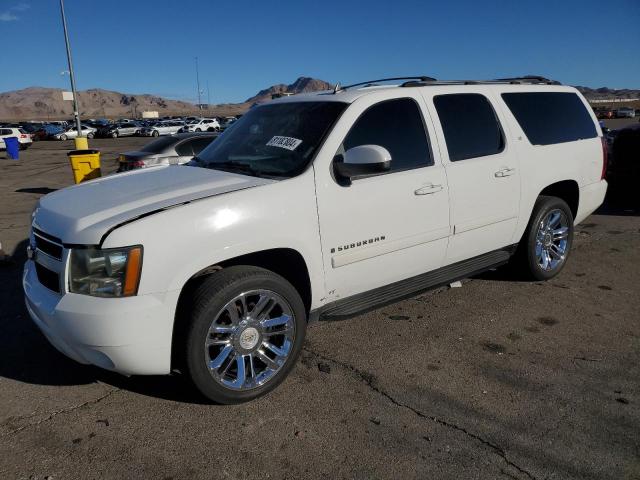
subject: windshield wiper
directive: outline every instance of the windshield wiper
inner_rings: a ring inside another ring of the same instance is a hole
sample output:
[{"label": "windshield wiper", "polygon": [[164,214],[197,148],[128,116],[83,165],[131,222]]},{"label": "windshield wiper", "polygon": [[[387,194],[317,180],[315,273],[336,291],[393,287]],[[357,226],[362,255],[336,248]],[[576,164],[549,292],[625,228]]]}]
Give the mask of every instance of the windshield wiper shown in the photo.
[{"label": "windshield wiper", "polygon": [[224,170],[231,171],[236,171],[249,174],[255,176],[259,176],[260,172],[255,169],[250,165],[246,163],[242,162],[234,161],[226,161],[222,162],[218,162],[206,164],[208,168]]}]

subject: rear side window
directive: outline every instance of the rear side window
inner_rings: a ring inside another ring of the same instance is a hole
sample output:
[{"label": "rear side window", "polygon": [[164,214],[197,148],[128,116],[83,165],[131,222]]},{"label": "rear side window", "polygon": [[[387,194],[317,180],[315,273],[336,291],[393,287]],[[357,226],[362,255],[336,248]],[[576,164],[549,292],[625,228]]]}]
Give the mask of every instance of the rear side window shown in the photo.
[{"label": "rear side window", "polygon": [[492,106],[486,97],[480,94],[448,94],[435,96],[433,101],[444,133],[450,160],[455,161],[497,154],[504,149],[504,138],[502,130]]},{"label": "rear side window", "polygon": [[175,149],[178,155],[181,156],[193,156],[194,154],[192,146],[192,140],[186,140],[177,145],[176,145]]},{"label": "rear side window", "polygon": [[502,97],[523,130],[530,143],[534,145],[547,145],[568,142],[597,137],[597,131],[593,121],[580,98],[575,93],[565,92],[525,92],[521,93],[503,93]]},{"label": "rear side window", "polygon": [[372,106],[361,115],[349,132],[343,143],[344,151],[357,146],[370,144],[382,146],[388,150],[391,155],[391,171],[405,170],[427,166],[433,164],[422,118],[419,108],[414,100],[407,98],[385,101]]},{"label": "rear side window", "polygon": [[193,154],[197,155],[213,141],[217,137],[209,136],[205,136],[203,137],[197,137],[190,142],[193,150]]}]

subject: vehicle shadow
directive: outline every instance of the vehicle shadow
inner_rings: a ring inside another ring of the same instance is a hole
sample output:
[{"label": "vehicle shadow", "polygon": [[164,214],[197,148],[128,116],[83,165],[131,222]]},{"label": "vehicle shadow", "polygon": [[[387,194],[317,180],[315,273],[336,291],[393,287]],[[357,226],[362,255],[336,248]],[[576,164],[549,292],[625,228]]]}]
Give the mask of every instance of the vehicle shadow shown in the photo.
[{"label": "vehicle shadow", "polygon": [[24,304],[22,286],[22,275],[28,241],[26,238],[17,245],[8,263],[0,265],[0,342],[0,377],[30,384],[62,386],[84,385],[97,382],[105,383],[121,389],[134,392],[142,395],[180,402],[202,404],[209,403],[191,385],[185,377],[179,375],[171,376],[127,377],[95,367],[83,365],[69,359],[60,353],[50,344],[31,320]]},{"label": "vehicle shadow", "polygon": [[21,188],[14,191],[17,193],[32,193],[46,195],[46,194],[54,192],[58,190],[59,189],[54,188],[44,187],[31,187],[27,188]]}]

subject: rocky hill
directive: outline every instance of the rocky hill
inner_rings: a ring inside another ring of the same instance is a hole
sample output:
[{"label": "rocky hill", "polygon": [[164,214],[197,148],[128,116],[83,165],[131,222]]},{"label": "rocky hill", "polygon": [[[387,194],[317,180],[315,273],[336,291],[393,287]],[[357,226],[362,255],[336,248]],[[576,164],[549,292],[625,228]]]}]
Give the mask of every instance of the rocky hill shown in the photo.
[{"label": "rocky hill", "polygon": [[[205,111],[198,111],[193,103],[172,100],[149,94],[129,94],[101,89],[91,89],[78,92],[81,114],[85,118],[112,118],[140,116],[142,111],[158,111],[160,116],[168,115],[199,114],[222,116],[236,115],[244,112],[255,103],[259,103],[272,99],[272,94],[286,92],[297,93],[328,89],[330,84],[321,80],[301,76],[291,85],[279,84],[262,90],[245,102],[216,105]],[[66,119],[72,117],[72,102],[62,100],[62,88],[29,87],[21,90],[0,93],[0,120],[43,120]]]},{"label": "rocky hill", "polygon": [[274,85],[266,89],[260,91],[254,96],[246,100],[245,103],[250,104],[263,102],[271,99],[274,94],[290,93],[295,94],[307,92],[327,90],[334,86],[325,81],[307,77],[299,77],[295,82],[289,85],[281,84]]}]

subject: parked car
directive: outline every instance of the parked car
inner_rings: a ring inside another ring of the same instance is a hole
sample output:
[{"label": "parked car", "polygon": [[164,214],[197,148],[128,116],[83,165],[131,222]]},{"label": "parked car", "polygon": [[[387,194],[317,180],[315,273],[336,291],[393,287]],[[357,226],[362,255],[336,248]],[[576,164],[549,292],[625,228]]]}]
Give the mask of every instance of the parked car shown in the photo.
[{"label": "parked car", "polygon": [[137,123],[131,122],[127,122],[125,123],[116,123],[107,125],[101,128],[97,132],[97,136],[104,138],[108,137],[115,138],[129,136],[133,136],[139,134],[141,127]]},{"label": "parked car", "polygon": [[584,97],[574,88],[535,77],[487,82],[442,82],[421,78],[401,85],[372,88],[345,87],[330,93],[311,93],[282,98],[256,106],[185,166],[166,166],[102,178],[43,196],[34,211],[23,283],[29,315],[53,345],[72,359],[129,375],[186,374],[204,395],[219,403],[239,403],[264,395],[284,380],[302,351],[308,321],[342,319],[509,262],[522,275],[541,282],[558,276],[570,257],[575,227],[604,202],[606,159],[601,132]]},{"label": "parked car", "polygon": [[[59,140],[64,141],[68,139],[73,139],[78,137],[77,127],[75,126],[69,128],[58,133],[54,134],[52,138]],[[94,138],[96,129],[85,125],[81,125],[81,136],[88,138]]]},{"label": "parked car", "polygon": [[31,136],[22,128],[8,127],[2,127],[0,130],[0,149],[6,149],[3,139],[9,137],[16,137],[18,140],[20,149],[24,150],[31,146],[32,142]]},{"label": "parked car", "polygon": [[211,118],[204,118],[192,122],[185,125],[181,128],[180,132],[203,132],[207,131],[211,132],[220,130],[220,125],[217,119]]},{"label": "parked car", "polygon": [[229,117],[225,118],[221,125],[221,130],[225,130],[231,126],[237,121],[236,117]]},{"label": "parked car", "polygon": [[633,108],[627,107],[622,107],[618,109],[617,109],[615,114],[616,118],[634,118],[635,116],[635,111]]},{"label": "parked car", "polygon": [[163,121],[161,122],[156,122],[140,129],[139,134],[142,136],[150,136],[157,137],[163,135],[169,135],[176,134],[184,126],[184,122],[172,121]]},{"label": "parked car", "polygon": [[594,110],[594,114],[595,112],[597,118],[600,119],[610,119],[615,117],[615,112],[613,109],[606,107],[599,107],[595,109]]},{"label": "parked car", "polygon": [[167,136],[154,141],[144,146],[138,151],[131,151],[123,153],[119,155],[119,167],[118,172],[169,164],[184,164],[191,160],[212,142],[220,134],[216,133],[184,133],[180,134]]}]

